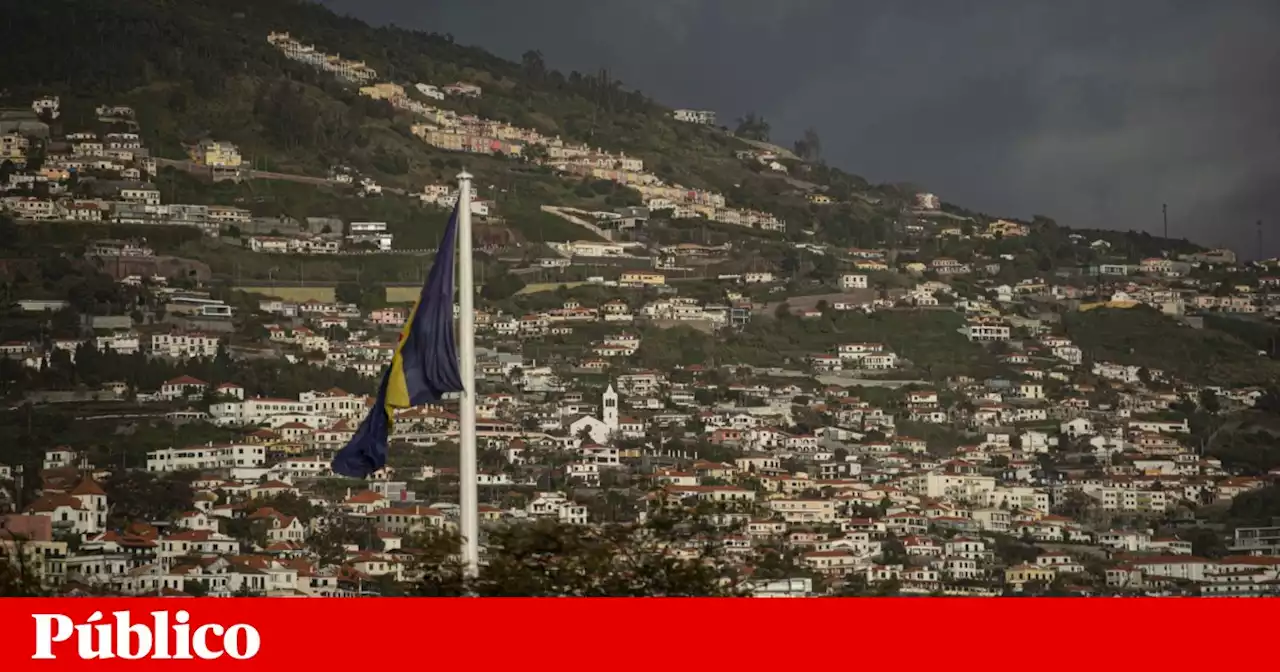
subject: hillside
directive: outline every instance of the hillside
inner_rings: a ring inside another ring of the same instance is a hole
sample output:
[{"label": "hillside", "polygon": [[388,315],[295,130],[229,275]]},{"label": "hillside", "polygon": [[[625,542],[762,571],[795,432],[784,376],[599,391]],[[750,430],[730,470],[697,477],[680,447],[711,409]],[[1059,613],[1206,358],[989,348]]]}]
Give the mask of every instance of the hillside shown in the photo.
[{"label": "hillside", "polygon": [[1148,308],[1138,307],[1130,309],[1100,309],[1066,315],[1064,322],[1068,334],[1093,361],[1105,361],[1162,370],[1195,383],[1213,385],[1269,385],[1280,379],[1280,362],[1257,354],[1257,348],[1231,335],[1211,329],[1194,329]]},{"label": "hillside", "polygon": [[[324,52],[362,61],[378,72],[377,80],[402,84],[470,82],[484,88],[482,97],[450,97],[433,105],[642,159],[646,169],[668,183],[720,192],[732,207],[763,210],[788,223],[787,235],[796,240],[812,237],[841,246],[911,245],[913,192],[891,185],[877,185],[824,164],[803,164],[787,152],[777,152],[789,175],[735,157],[735,152],[769,145],[738,139],[723,130],[674,121],[668,108],[624,87],[606,72],[566,74],[546,68],[538,52],[528,52],[519,64],[453,42],[451,36],[368,25],[298,0],[188,0],[178,3],[155,0],[49,0],[10,6],[0,27],[0,106],[26,106],[35,95],[54,94],[63,97],[62,125],[68,129],[90,126],[95,106],[106,102],[134,106],[145,145],[160,157],[181,159],[185,146],[208,137],[234,142],[255,168],[323,177],[333,165],[345,165],[386,185],[411,191],[452,179],[465,162],[513,230],[528,240],[591,236],[562,226],[537,210],[543,204],[604,207],[637,203],[635,192],[619,185],[576,183],[528,162],[436,150],[411,135],[412,114],[365,96],[329,74],[288,59],[266,40],[268,32],[284,31]],[[1090,260],[1063,243],[1057,226],[1045,226],[1048,237],[1028,269],[1056,262],[1086,263]],[[1111,234],[1134,242],[1119,247],[1137,255],[1152,248],[1150,236]],[[443,223],[443,217],[427,215],[412,229],[429,240]],[[948,215],[977,225],[992,218],[944,203]],[[815,188],[834,201],[819,207],[805,198]],[[239,198],[269,210],[276,196]],[[298,217],[318,214],[294,201],[288,214]],[[57,48],[43,36],[58,34]]]},{"label": "hillside", "polygon": [[[718,130],[677,122],[661,107],[603,74],[549,72],[532,53],[522,65],[505,61],[483,51],[454,44],[447,36],[368,26],[310,4],[285,0],[194,0],[178,4],[144,0],[104,3],[81,0],[53,0],[12,7],[0,29],[5,66],[0,76],[1,105],[21,106],[35,95],[59,94],[63,101],[62,124],[69,129],[90,124],[94,106],[107,102],[135,106],[144,141],[158,157],[183,158],[185,145],[210,136],[236,143],[256,168],[323,176],[333,164],[347,165],[386,184],[411,189],[450,179],[462,165],[458,155],[432,149],[409,134],[410,119],[384,102],[367,99],[331,76],[287,59],[265,41],[268,31],[287,31],[325,51],[365,61],[389,81],[446,83],[464,79],[484,87],[485,95],[477,99],[449,99],[441,107],[640,157],[663,179],[691,187],[716,189],[743,207],[769,208],[781,217],[801,217],[809,208],[788,182],[758,173],[733,157],[733,151],[748,146]],[[524,168],[496,158],[468,155],[467,168],[504,197],[518,214],[543,203],[575,201],[574,185],[541,170]],[[56,34],[77,49],[50,49],[42,35]],[[843,188],[866,186],[860,179],[842,176]]]},{"label": "hillside", "polygon": [[[734,217],[741,213],[776,218],[777,230],[725,220],[673,215],[634,235],[647,244],[730,244],[739,251],[713,272],[796,271],[829,284],[851,258],[806,254],[788,243],[886,249],[890,263],[949,257],[968,263],[1003,257],[997,282],[1008,282],[1112,258],[1132,260],[1196,246],[1134,233],[1082,231],[1080,236],[1045,217],[1036,217],[1019,237],[980,235],[995,218],[944,203],[938,213],[916,211],[916,194],[910,186],[876,185],[822,163],[806,163],[766,142],[736,138],[724,129],[675,121],[670,110],[601,73],[562,73],[548,69],[534,51],[517,64],[454,42],[450,36],[370,26],[297,0],[192,0],[178,4],[153,0],[52,0],[15,6],[0,29],[0,106],[27,106],[35,95],[59,95],[63,112],[50,129],[55,139],[75,130],[105,130],[94,109],[104,103],[129,105],[137,111],[136,131],[154,156],[181,161],[190,145],[206,138],[231,141],[255,169],[321,179],[335,166],[347,167],[398,194],[417,194],[427,185],[448,183],[463,166],[475,175],[480,197],[494,204],[497,216],[476,228],[481,245],[592,239],[596,234],[541,210],[549,205],[600,211],[643,202],[639,193],[623,178],[565,172],[535,158],[451,151],[434,147],[412,132],[422,113],[359,93],[358,85],[288,57],[266,36],[284,31],[319,51],[361,61],[379,73],[371,81],[403,86],[411,102],[424,104],[413,85],[472,82],[485,92],[477,97],[454,95],[426,102],[443,113],[508,125],[512,129],[643,161],[643,174],[678,192],[715,196]],[[423,206],[405,195],[357,199],[354,189],[312,178],[309,183],[260,179],[213,184],[166,165],[154,180],[165,202],[238,206],[259,217],[335,217],[344,221],[386,221],[401,250],[431,249],[447,218],[447,209]],[[308,272],[212,241],[198,241],[160,251],[205,263],[217,279],[413,280],[418,270],[414,259],[391,260],[383,269],[347,258]],[[57,34],[76,49],[53,49],[41,34]],[[742,154],[774,147],[775,165]],[[533,262],[539,246],[525,246],[516,261]],[[1109,242],[1110,254],[1088,246],[1095,238]],[[529,153],[546,155],[547,144],[533,144]]]}]

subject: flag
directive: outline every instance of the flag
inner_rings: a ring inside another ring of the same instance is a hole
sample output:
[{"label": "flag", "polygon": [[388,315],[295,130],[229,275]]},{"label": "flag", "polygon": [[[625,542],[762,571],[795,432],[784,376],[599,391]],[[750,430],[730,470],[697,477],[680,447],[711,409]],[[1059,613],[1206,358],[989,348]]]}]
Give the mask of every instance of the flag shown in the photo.
[{"label": "flag", "polygon": [[394,423],[394,409],[411,407],[440,401],[446,393],[462,391],[454,329],[455,245],[458,213],[455,205],[419,299],[401,331],[391,364],[384,372],[374,404],[350,441],[333,459],[332,468],[335,473],[354,478],[365,478],[385,465],[389,438]]}]

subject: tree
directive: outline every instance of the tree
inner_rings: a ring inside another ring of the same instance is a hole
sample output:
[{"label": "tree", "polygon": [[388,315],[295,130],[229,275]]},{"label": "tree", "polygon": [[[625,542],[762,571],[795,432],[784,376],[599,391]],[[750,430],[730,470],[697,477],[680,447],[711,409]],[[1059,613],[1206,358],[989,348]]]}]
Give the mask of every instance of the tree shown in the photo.
[{"label": "tree", "polygon": [[224,531],[227,535],[252,547],[263,549],[269,544],[268,529],[268,518],[249,518],[239,517],[226,521]]},{"label": "tree", "polygon": [[1232,501],[1230,509],[1230,517],[1237,525],[1269,525],[1274,518],[1280,517],[1280,486],[1273,485],[1264,488],[1244,493],[1238,496]]},{"label": "tree", "polygon": [[320,520],[316,526],[317,530],[307,537],[306,544],[309,550],[316,554],[318,566],[325,567],[340,564],[346,557],[346,546],[351,545],[366,549],[373,548],[373,527],[368,519],[354,518],[341,515],[333,515]]},{"label": "tree", "polygon": [[1275,415],[1280,415],[1280,388],[1270,385],[1256,402],[1254,408],[1256,410]]},{"label": "tree", "polygon": [[714,533],[710,526],[691,518],[677,519],[656,516],[643,523],[607,524],[599,528],[586,528],[549,520],[491,530],[487,545],[494,551],[476,579],[464,580],[456,554],[459,538],[452,533],[438,532],[419,544],[417,569],[424,575],[413,591],[418,596],[457,596],[461,595],[538,597],[729,596],[737,592],[726,583],[718,553],[711,542],[703,546],[699,557],[685,560],[673,551]]},{"label": "tree", "polygon": [[518,276],[509,272],[506,267],[498,264],[487,264],[485,276],[481,290],[482,297],[491,301],[501,301],[509,298],[524,288],[525,282]]},{"label": "tree", "polygon": [[994,535],[995,541],[994,552],[997,557],[1007,565],[1014,565],[1031,562],[1039,555],[1040,551],[1036,546],[1016,539],[1010,536],[1001,534],[1002,535]]},{"label": "tree", "polygon": [[1199,406],[1205,411],[1209,413],[1218,413],[1221,409],[1221,405],[1216,392],[1212,389],[1208,388],[1204,388],[1199,393]]},{"label": "tree", "polygon": [[1069,491],[1063,498],[1056,508],[1059,514],[1075,519],[1080,518],[1096,506],[1096,501],[1088,495],[1079,491]]},{"label": "tree", "polygon": [[881,557],[881,563],[889,565],[903,565],[907,563],[908,558],[905,547],[901,541],[893,536],[888,536],[882,544]]},{"label": "tree", "polygon": [[774,312],[774,317],[779,320],[787,318],[791,316],[791,307],[789,303],[784,301],[777,306]]},{"label": "tree", "polygon": [[312,504],[310,500],[301,497],[291,492],[284,492],[270,498],[260,499],[253,502],[257,508],[271,508],[284,515],[298,518],[302,524],[307,524],[321,513],[321,509]]},{"label": "tree", "polygon": [[1178,400],[1170,405],[1171,409],[1181,414],[1190,416],[1194,414],[1197,408],[1196,403],[1186,395],[1181,395]]},{"label": "tree", "polygon": [[531,50],[525,52],[522,56],[521,62],[526,75],[532,82],[539,82],[546,76],[546,67],[543,55],[540,51]]},{"label": "tree", "polygon": [[138,520],[163,520],[174,514],[190,509],[193,504],[193,495],[190,482],[178,474],[163,478],[149,472],[128,470],[115,470],[103,484],[111,510],[111,517],[123,522],[130,522]]},{"label": "tree", "polygon": [[821,142],[817,132],[814,128],[810,127],[805,130],[801,139],[797,140],[794,144],[794,148],[795,154],[805,161],[816,162],[820,160],[821,154]]},{"label": "tree", "polygon": [[901,582],[896,576],[884,581],[879,582],[873,585],[872,595],[884,597],[895,596],[899,595],[901,590]]},{"label": "tree", "polygon": [[1178,536],[1181,540],[1192,542],[1192,554],[1199,557],[1212,558],[1219,558],[1227,555],[1228,549],[1223,536],[1219,533],[1207,528],[1196,527],[1179,531]]},{"label": "tree", "polygon": [[13,538],[12,542],[0,547],[0,597],[38,597],[46,594],[32,559],[32,554],[26,551],[25,542],[22,538]]},{"label": "tree", "polygon": [[360,285],[352,282],[344,282],[338,284],[335,289],[335,299],[339,302],[360,305],[362,302],[364,292]]},{"label": "tree", "polygon": [[770,124],[761,116],[757,116],[753,111],[744,117],[739,119],[735,133],[737,136],[758,141],[768,141],[771,129]]}]

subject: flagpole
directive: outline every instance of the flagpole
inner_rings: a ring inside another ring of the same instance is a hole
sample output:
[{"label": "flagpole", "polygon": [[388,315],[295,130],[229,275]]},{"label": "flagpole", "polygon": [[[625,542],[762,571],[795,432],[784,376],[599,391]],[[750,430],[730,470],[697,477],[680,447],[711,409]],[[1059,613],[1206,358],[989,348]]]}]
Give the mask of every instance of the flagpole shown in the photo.
[{"label": "flagpole", "polygon": [[460,311],[458,330],[460,373],[463,389],[460,399],[460,524],[463,537],[462,558],[467,577],[478,576],[478,503],[477,482],[476,413],[474,309],[474,283],[472,249],[471,203],[471,175],[465,171],[458,174],[458,195],[457,234],[459,255],[458,266],[459,307]]}]

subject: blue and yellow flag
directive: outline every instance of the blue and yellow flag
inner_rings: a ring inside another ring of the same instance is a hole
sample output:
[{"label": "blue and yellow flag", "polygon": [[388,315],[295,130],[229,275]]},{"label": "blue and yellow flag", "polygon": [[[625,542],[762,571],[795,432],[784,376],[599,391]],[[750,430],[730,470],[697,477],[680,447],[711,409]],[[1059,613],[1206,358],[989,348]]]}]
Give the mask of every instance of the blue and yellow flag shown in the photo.
[{"label": "blue and yellow flag", "polygon": [[354,478],[366,478],[385,465],[395,409],[437,402],[447,393],[462,391],[454,327],[455,246],[457,222],[456,206],[444,234],[419,299],[402,330],[390,367],[384,373],[374,405],[350,441],[333,459],[332,468],[335,473]]}]

